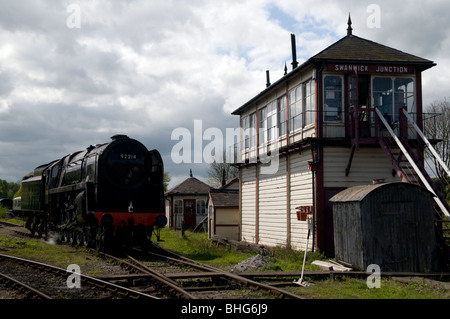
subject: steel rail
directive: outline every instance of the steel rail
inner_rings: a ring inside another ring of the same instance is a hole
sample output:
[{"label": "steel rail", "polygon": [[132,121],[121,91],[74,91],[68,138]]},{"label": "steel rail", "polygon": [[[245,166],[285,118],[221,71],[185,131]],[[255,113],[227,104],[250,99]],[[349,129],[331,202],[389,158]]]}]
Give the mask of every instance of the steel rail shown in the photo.
[{"label": "steel rail", "polygon": [[185,290],[179,287],[176,282],[162,274],[155,271],[140,262],[131,256],[127,257],[134,263],[144,270],[144,272],[150,275],[156,280],[171,290],[175,292],[176,297],[181,297],[187,299],[197,299],[197,298]]},{"label": "steel rail", "polygon": [[[79,274],[81,282],[92,285],[111,292],[122,297],[128,297],[134,299],[160,299],[156,297],[148,294],[147,294],[131,289],[126,288],[115,284],[104,281],[94,277],[88,276],[83,274]],[[11,260],[19,263],[32,265],[41,269],[44,269],[51,272],[55,272],[63,276],[66,276],[71,273],[64,269],[54,266],[34,261],[8,255],[0,254],[0,259]]]},{"label": "steel rail", "polygon": [[[131,256],[127,256],[131,262],[128,262],[122,259],[116,257],[112,255],[101,252],[98,252],[99,256],[103,258],[112,260],[119,265],[124,268],[131,271],[138,272],[145,274],[146,279],[152,279],[160,284],[159,288],[165,287],[170,290],[174,292],[173,294],[178,298],[185,299],[196,299],[196,297],[181,288],[171,279],[151,269]],[[108,278],[107,276],[101,278]]]},{"label": "steel rail", "polygon": [[2,273],[0,273],[0,281],[7,281],[13,284],[13,286],[19,286],[19,289],[24,289],[42,299],[52,299],[51,297],[40,291],[26,284],[6,275]]},{"label": "steel rail", "polygon": [[[196,261],[182,256],[178,256],[178,258],[171,257],[151,252],[146,253],[151,254],[161,258],[164,258],[170,261],[183,264],[203,271],[208,271],[213,273],[218,274],[231,280],[245,285],[251,287],[271,292],[281,298],[298,299],[305,299],[300,296],[278,288],[262,283],[257,282],[253,280],[207,265],[199,265]],[[177,254],[166,250],[160,247],[157,248],[160,250],[167,251],[167,253],[173,256]]]}]

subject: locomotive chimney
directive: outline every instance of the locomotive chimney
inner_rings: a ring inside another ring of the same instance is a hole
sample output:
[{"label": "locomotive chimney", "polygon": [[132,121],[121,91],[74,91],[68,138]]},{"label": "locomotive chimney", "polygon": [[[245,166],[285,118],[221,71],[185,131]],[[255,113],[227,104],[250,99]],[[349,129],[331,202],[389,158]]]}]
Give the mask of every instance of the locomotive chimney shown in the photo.
[{"label": "locomotive chimney", "polygon": [[270,74],[269,70],[266,70],[266,87],[269,87],[271,85],[270,80]]},{"label": "locomotive chimney", "polygon": [[296,51],[296,44],[295,35],[293,34],[291,34],[291,39],[292,57],[292,69],[294,70],[298,65]]},{"label": "locomotive chimney", "polygon": [[130,138],[126,135],[122,134],[117,134],[111,137],[111,138],[113,141],[121,139],[125,139]]}]

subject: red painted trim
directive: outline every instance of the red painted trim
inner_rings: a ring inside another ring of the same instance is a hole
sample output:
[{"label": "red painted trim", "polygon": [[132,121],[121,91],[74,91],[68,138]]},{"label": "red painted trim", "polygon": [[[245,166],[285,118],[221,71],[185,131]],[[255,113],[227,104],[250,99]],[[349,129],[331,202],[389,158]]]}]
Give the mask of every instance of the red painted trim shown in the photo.
[{"label": "red painted trim", "polygon": [[287,154],[285,155],[286,159],[286,242],[287,246],[290,246],[291,242],[291,229],[290,224],[291,226],[290,211],[290,162],[289,158],[290,156],[291,155]]},{"label": "red painted trim", "polygon": [[170,195],[170,213],[169,220],[170,218],[169,227],[174,227],[174,200],[173,195]]},{"label": "red painted trim", "polygon": [[259,242],[259,172],[258,166],[259,165],[255,166],[255,244],[258,244]]},{"label": "red painted trim", "polygon": [[[286,159],[286,216],[287,226],[286,224],[287,229],[286,234],[287,234],[286,243],[289,247],[291,243],[291,229],[290,206],[290,201],[291,197],[290,190],[290,157],[289,153],[285,153]],[[286,138],[286,143],[288,146],[290,141],[289,129],[290,131],[289,122],[289,85],[290,84],[286,83]]]},{"label": "red painted trim", "polygon": [[216,224],[215,227],[237,227],[240,225],[238,224]]},{"label": "red painted trim", "polygon": [[423,111],[422,90],[422,75],[420,71],[417,71],[415,82],[416,84],[416,109],[417,117],[416,122],[419,128],[423,131],[423,126],[422,117]]},{"label": "red painted trim", "polygon": [[[324,118],[323,117],[323,111],[322,102],[321,91],[318,86],[319,85],[319,81],[322,81],[321,71],[320,73],[316,68],[316,79],[314,80],[315,100],[315,135],[317,137],[322,137],[322,129],[319,124],[320,122],[321,124],[320,117]],[[322,83],[320,83],[320,88],[322,85]]]},{"label": "red painted trim", "polygon": [[239,168],[239,217],[238,215],[239,221],[239,227],[238,236],[239,240],[242,240],[242,168]]},{"label": "red painted trim", "polygon": [[214,226],[214,235],[218,234],[217,233],[216,227],[217,225],[217,220],[216,209],[214,206],[213,210],[213,214]]},{"label": "red painted trim", "polygon": [[325,245],[325,206],[324,181],[324,177],[323,154],[323,149],[321,145],[317,145],[318,149],[320,146],[321,150],[319,152],[319,159],[318,168],[314,175],[315,177],[315,218],[316,232],[315,230],[316,237],[316,241],[315,239],[316,246],[320,251],[324,251]]},{"label": "red painted trim", "polygon": [[369,64],[359,63],[327,63],[327,71],[332,72],[344,73],[359,72],[375,74],[381,74],[410,75],[414,74],[414,67],[402,64],[395,65],[381,64]]},{"label": "red painted trim", "polygon": [[109,214],[113,217],[113,224],[111,225],[117,226],[121,226],[125,223],[127,226],[130,219],[133,219],[133,224],[135,225],[154,226],[156,218],[161,215],[164,216],[164,213],[139,213],[117,212],[95,212],[95,216],[100,224],[102,216]]}]

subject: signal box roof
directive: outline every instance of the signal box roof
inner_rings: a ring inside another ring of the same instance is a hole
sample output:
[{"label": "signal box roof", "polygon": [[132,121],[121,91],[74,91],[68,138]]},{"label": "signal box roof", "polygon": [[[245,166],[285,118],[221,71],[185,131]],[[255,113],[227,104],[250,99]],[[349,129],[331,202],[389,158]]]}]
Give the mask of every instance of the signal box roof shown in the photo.
[{"label": "signal box roof", "polygon": [[245,110],[247,106],[254,102],[276,87],[280,84],[286,81],[309,66],[314,64],[318,67],[324,63],[361,63],[390,65],[388,64],[407,65],[412,66],[421,71],[428,69],[436,65],[433,61],[422,58],[360,37],[356,36],[349,32],[346,36],[336,42],[317,54],[310,58],[302,64],[265,89],[240,107],[231,113],[234,115],[239,115]]},{"label": "signal box roof", "polygon": [[414,64],[422,66],[422,69],[427,69],[434,66],[436,64],[429,60],[415,56],[387,46],[350,34],[335,43],[322,51],[311,58],[312,61],[323,60],[330,61],[363,62],[367,63],[371,62]]}]

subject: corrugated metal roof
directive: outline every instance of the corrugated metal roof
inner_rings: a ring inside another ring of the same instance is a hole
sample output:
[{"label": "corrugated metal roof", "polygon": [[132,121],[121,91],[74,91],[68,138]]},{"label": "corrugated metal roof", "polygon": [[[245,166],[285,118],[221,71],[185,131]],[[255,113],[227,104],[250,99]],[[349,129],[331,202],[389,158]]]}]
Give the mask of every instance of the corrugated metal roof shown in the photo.
[{"label": "corrugated metal roof", "polygon": [[361,201],[368,195],[373,191],[380,187],[388,187],[394,185],[399,184],[405,187],[418,187],[428,191],[424,188],[418,185],[408,183],[400,182],[394,182],[390,183],[380,183],[368,185],[364,185],[348,188],[339,193],[332,197],[329,201],[332,202],[354,202]]}]

